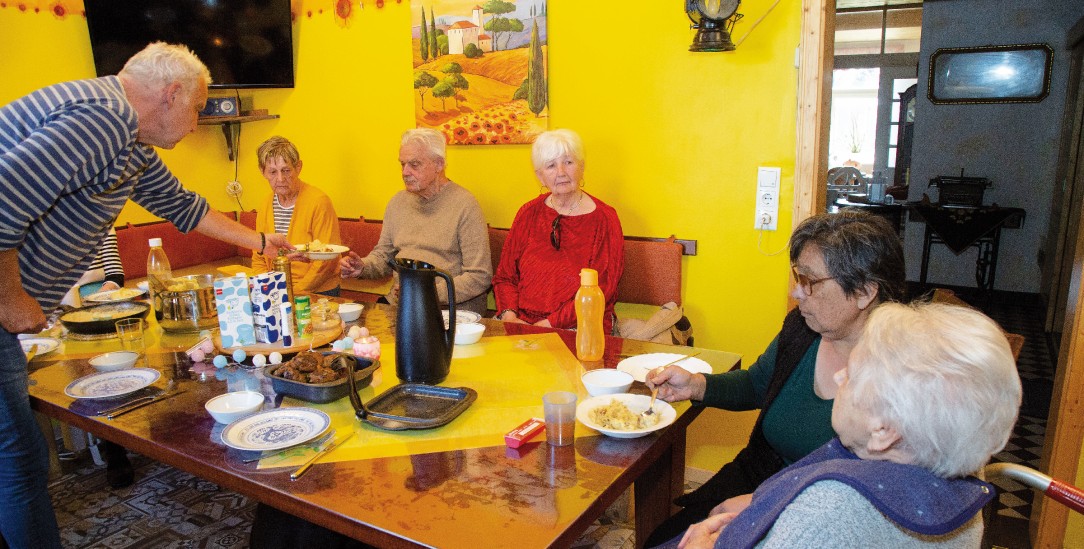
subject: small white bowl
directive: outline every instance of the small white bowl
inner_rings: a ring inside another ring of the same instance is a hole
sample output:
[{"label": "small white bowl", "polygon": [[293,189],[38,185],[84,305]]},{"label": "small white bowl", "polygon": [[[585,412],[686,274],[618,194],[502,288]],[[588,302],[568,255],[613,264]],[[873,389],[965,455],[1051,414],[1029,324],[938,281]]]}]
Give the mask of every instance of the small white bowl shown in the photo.
[{"label": "small white bowl", "polygon": [[478,323],[468,323],[458,324],[457,322],[455,333],[455,345],[468,345],[476,343],[480,340],[485,330],[485,325]]},{"label": "small white bowl", "polygon": [[261,392],[249,391],[237,391],[226,393],[215,397],[205,403],[205,408],[217,423],[228,424],[253,414],[261,409],[264,401],[264,396]]},{"label": "small white bowl", "polygon": [[131,351],[116,351],[98,355],[90,359],[90,364],[97,370],[101,372],[108,372],[125,369],[132,368],[138,358],[138,353]]},{"label": "small white bowl", "polygon": [[588,371],[581,376],[581,380],[590,395],[595,396],[624,393],[628,391],[632,384],[633,380],[633,376],[626,372],[614,369],[602,368]]},{"label": "small white bowl", "polygon": [[339,305],[338,310],[339,315],[344,322],[352,322],[358,319],[363,309],[363,305],[356,303],[344,303]]}]

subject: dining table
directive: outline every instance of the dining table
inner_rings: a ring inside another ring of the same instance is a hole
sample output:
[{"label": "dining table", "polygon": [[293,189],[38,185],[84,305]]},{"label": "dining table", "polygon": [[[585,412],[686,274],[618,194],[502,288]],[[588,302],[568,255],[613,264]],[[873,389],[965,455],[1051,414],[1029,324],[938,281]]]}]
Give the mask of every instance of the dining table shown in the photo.
[{"label": "dining table", "polygon": [[[589,397],[579,378],[586,370],[617,367],[621,360],[648,353],[697,354],[716,374],[741,366],[741,356],[728,352],[607,337],[603,360],[583,363],[575,358],[575,332],[484,319],[485,335],[476,345],[455,345],[448,377],[441,386],[473,388],[478,399],[450,423],[430,429],[387,431],[357,419],[347,397],[321,404],[276,394],[262,370],[233,364],[217,369],[207,360],[194,363],[186,352],[200,341],[201,334],[162,331],[152,311],[145,321],[144,352],[137,365],[161,374],[150,388],[170,391],[168,397],[112,419],[95,414],[110,403],[71,397],[66,391],[73,382],[95,373],[88,359],[120,348],[120,341],[108,335],[87,340],[54,327],[51,333],[60,344],[49,352],[37,354],[29,364],[29,394],[33,410],[287,513],[378,547],[569,547],[631,486],[637,546],[676,509],[671,501],[683,492],[687,429],[702,409],[687,402],[671,403],[677,415],[672,424],[640,438],[612,438],[577,423],[573,445],[550,446],[544,432],[515,449],[506,444],[504,435],[530,418],[543,416],[542,395],[555,389],[575,392],[581,402]],[[330,417],[336,440],[353,436],[322,457],[298,480],[290,480],[300,464],[315,456],[315,447],[303,446],[275,452],[254,452],[225,444],[222,434],[228,427],[217,423],[204,408],[206,401],[249,380],[265,394],[264,410],[294,407],[316,409]],[[398,385],[394,363],[395,308],[367,302],[359,320],[341,325],[344,337],[351,326],[364,326],[380,343],[379,367],[358,396],[365,402]],[[646,385],[636,381],[629,392],[649,395]]]}]

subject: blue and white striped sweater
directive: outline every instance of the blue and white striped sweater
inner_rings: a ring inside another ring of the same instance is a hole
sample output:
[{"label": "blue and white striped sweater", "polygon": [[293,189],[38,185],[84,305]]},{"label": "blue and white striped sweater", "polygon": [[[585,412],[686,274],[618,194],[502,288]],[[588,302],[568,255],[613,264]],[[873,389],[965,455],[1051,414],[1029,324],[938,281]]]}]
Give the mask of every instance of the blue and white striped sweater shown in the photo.
[{"label": "blue and white striped sweater", "polygon": [[61,83],[34,92],[0,108],[0,250],[18,249],[23,288],[47,311],[55,307],[66,292],[90,264],[101,241],[129,198],[154,214],[169,220],[184,232],[192,231],[209,209],[204,198],[184,189],[151,147],[137,142],[138,116],[126,98],[117,76]]}]

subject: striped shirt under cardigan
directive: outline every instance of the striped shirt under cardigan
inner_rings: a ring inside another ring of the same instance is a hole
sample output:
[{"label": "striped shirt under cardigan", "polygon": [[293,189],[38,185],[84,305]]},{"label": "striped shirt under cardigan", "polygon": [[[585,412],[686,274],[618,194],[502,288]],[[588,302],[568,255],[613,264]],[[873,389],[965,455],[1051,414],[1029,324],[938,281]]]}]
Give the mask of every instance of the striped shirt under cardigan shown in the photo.
[{"label": "striped shirt under cardigan", "polygon": [[185,189],[164,164],[153,147],[137,142],[137,114],[126,98],[118,77],[110,77],[68,82],[43,88],[0,108],[0,251],[18,249],[22,286],[47,311],[52,310],[93,261],[100,244],[129,198],[155,215],[167,219],[184,232],[192,231],[209,211],[205,199]]}]

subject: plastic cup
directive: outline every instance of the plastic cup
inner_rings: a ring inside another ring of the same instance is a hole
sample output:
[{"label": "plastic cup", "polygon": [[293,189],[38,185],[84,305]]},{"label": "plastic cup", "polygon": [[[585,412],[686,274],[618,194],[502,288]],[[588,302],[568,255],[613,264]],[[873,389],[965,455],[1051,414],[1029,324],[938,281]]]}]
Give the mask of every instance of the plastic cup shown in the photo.
[{"label": "plastic cup", "polygon": [[543,397],[545,423],[548,443],[555,446],[565,446],[573,443],[575,430],[577,394],[570,392],[560,391],[546,393]]},{"label": "plastic cup", "polygon": [[123,349],[135,352],[142,356],[144,352],[143,325],[143,320],[139,318],[116,320],[115,327]]}]

